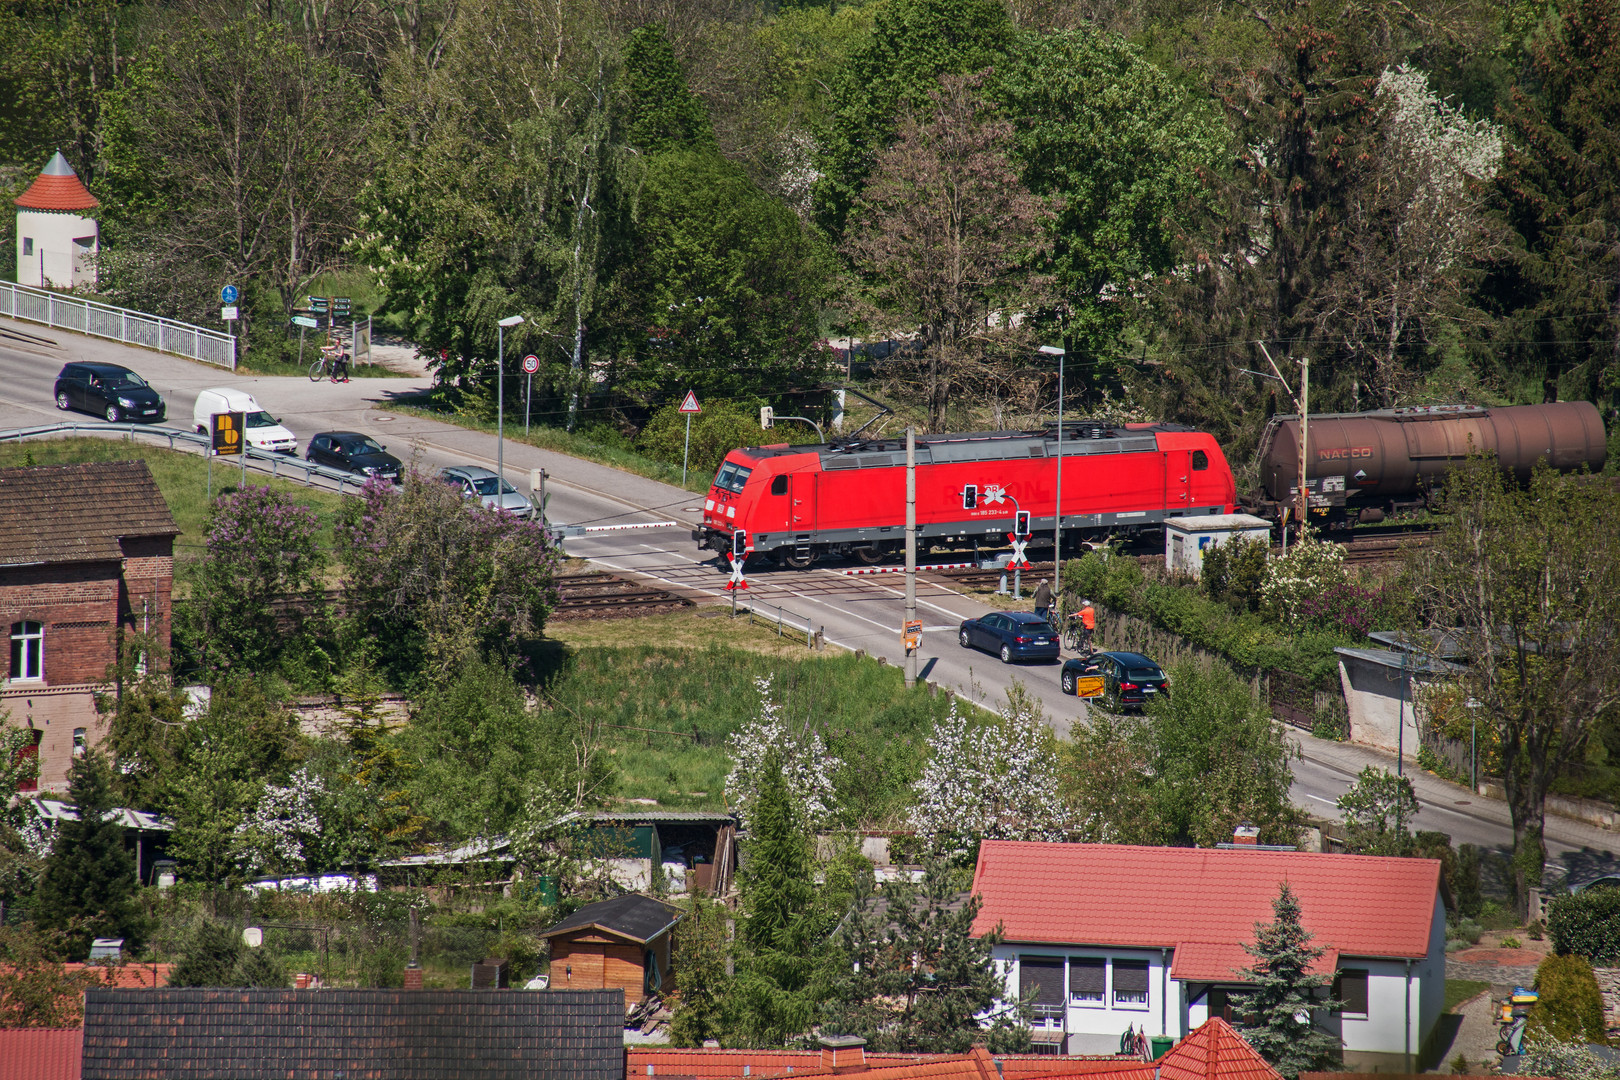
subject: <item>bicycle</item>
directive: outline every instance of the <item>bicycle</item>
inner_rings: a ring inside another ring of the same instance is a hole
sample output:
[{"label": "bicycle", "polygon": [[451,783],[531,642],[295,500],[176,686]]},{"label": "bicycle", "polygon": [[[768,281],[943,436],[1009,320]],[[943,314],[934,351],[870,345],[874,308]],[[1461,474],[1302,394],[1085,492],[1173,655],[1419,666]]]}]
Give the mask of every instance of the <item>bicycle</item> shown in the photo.
[{"label": "bicycle", "polygon": [[308,374],[310,381],[315,382],[319,382],[325,374],[329,362],[327,357],[323,355],[312,363],[309,369]]}]

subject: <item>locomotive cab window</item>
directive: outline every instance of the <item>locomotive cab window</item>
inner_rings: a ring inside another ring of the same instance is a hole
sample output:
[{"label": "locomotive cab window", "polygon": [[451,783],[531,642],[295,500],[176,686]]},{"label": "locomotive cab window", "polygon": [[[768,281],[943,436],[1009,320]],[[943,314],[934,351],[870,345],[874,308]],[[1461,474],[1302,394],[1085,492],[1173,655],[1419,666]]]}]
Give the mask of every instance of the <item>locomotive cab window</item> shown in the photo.
[{"label": "locomotive cab window", "polygon": [[1206,452],[1201,450],[1195,450],[1192,455],[1192,467],[1194,471],[1203,471],[1208,469],[1209,465],[1209,458]]},{"label": "locomotive cab window", "polygon": [[731,462],[726,462],[719,471],[715,481],[715,486],[735,494],[740,494],[743,490],[747,480],[752,472],[751,468],[740,466]]},{"label": "locomotive cab window", "polygon": [[783,495],[787,493],[788,487],[788,476],[784,474],[773,478],[770,489],[771,495]]}]

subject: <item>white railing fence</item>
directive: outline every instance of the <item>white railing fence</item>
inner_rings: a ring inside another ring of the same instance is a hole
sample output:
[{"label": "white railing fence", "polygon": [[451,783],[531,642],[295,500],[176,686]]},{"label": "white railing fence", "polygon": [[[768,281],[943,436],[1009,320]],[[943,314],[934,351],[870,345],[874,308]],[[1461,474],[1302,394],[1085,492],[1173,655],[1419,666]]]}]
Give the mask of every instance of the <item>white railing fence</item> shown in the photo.
[{"label": "white railing fence", "polygon": [[46,290],[0,281],[0,315],[74,331],[198,360],[234,371],[236,367],[236,341],[232,335],[207,328]]}]

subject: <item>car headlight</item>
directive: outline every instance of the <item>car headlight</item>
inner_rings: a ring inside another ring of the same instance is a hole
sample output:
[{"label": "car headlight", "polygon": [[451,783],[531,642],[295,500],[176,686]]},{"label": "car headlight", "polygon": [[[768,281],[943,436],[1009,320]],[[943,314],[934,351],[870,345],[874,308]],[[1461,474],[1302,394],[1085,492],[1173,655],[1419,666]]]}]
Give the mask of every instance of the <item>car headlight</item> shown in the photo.
[{"label": "car headlight", "polygon": [[361,471],[367,475],[374,476],[378,474],[379,468],[375,466],[363,466]]},{"label": "car headlight", "polygon": [[132,408],[136,406],[136,402],[134,400],[127,397],[119,397],[117,402],[121,405],[128,408]]}]

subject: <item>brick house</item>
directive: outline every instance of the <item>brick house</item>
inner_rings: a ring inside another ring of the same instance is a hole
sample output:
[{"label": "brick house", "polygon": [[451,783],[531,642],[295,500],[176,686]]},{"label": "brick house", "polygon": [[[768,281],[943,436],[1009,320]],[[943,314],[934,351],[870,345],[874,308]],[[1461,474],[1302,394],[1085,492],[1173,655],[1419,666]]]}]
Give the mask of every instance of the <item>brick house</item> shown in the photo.
[{"label": "brick house", "polygon": [[9,711],[8,723],[34,731],[41,791],[65,791],[73,757],[105,738],[108,720],[95,711],[94,697],[129,630],[149,634],[166,647],[170,630],[174,537],[180,532],[145,462],[133,461],[0,469],[0,629],[8,638],[8,663],[0,683],[0,710]]}]

